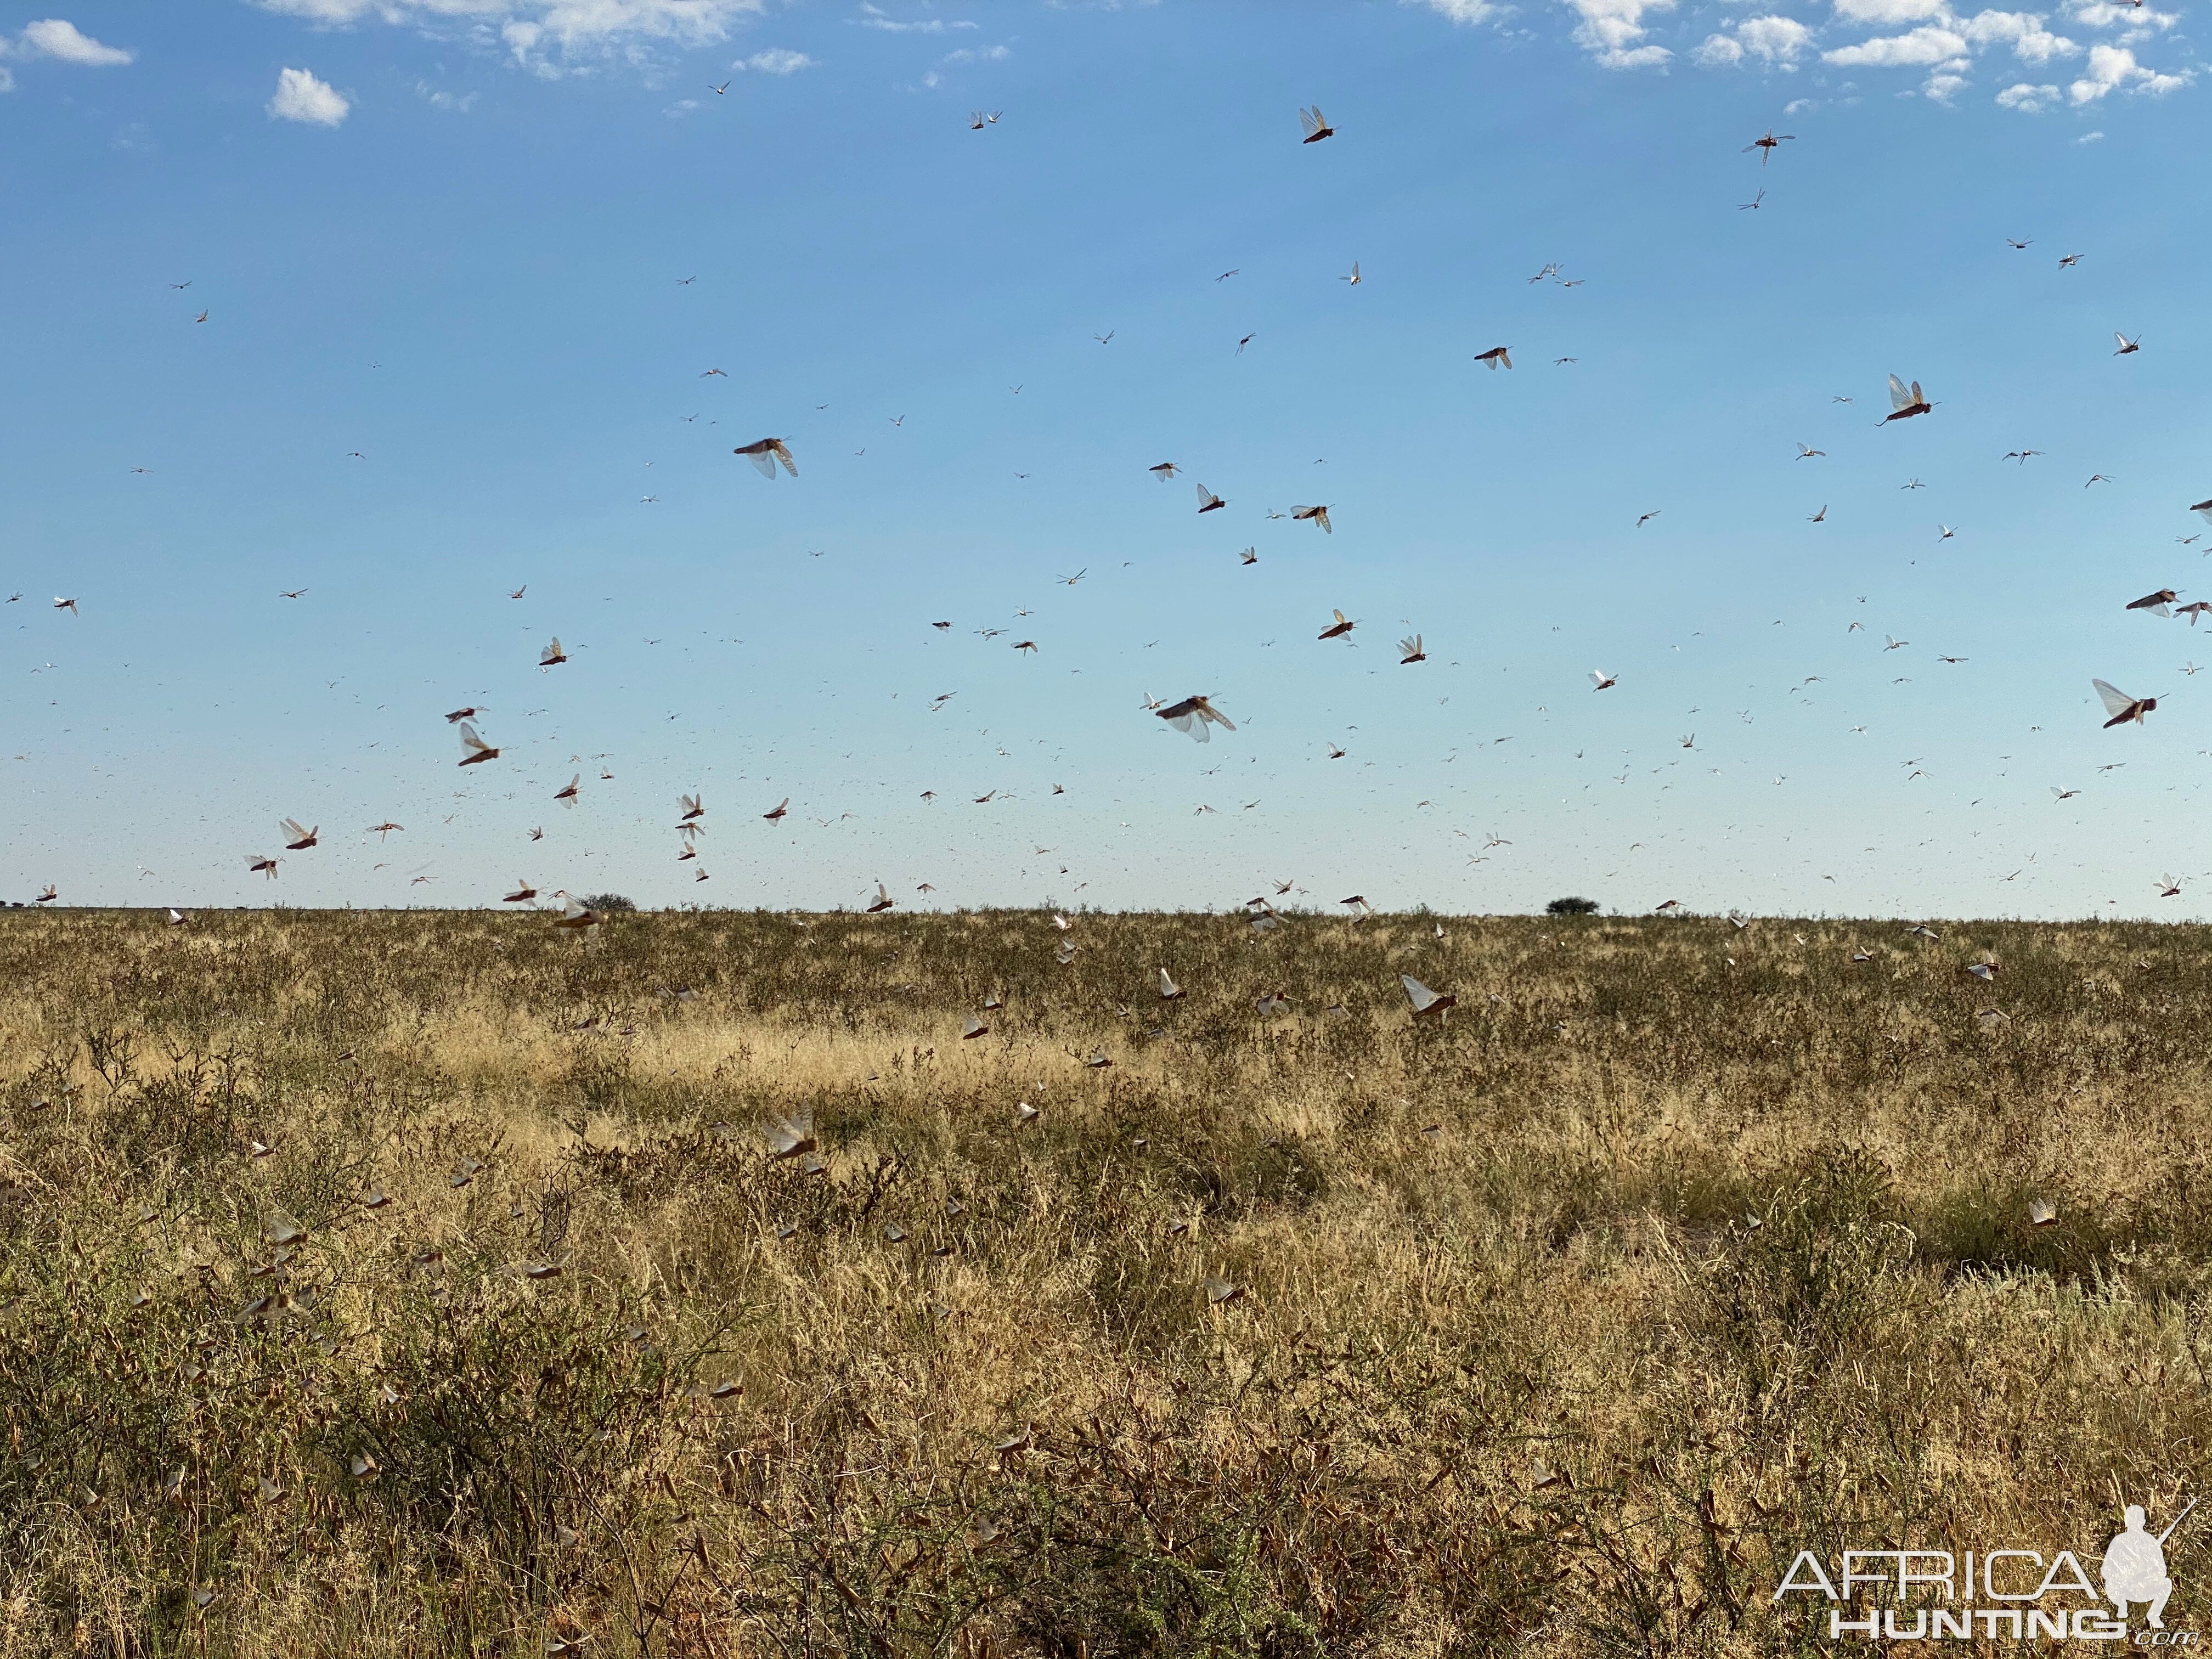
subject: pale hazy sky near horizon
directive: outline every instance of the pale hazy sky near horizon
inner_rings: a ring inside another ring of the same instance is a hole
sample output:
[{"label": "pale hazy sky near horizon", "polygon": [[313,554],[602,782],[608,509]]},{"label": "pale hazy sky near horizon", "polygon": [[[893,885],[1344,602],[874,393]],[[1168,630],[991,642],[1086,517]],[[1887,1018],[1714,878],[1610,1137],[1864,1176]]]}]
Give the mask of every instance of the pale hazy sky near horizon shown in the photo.
[{"label": "pale hazy sky near horizon", "polygon": [[[2160,586],[2208,599],[2204,381],[2203,68],[2187,12],[2069,0],[2045,12],[1955,11],[1945,0],[1286,5],[635,0],[217,0],[0,11],[5,535],[0,611],[0,897],[107,904],[494,904],[514,880],[667,904],[851,906],[884,881],[901,904],[1226,908],[1290,878],[1297,902],[1509,912],[1571,891],[1637,910],[2202,917],[2212,877],[2197,826],[2212,767],[2212,631],[2123,608]],[[1142,706],[1196,691],[1237,723],[1200,747]],[[2104,731],[2092,675],[2161,702],[2144,726]],[[447,711],[472,703],[501,759],[463,771]],[[1923,382],[1934,412],[1882,426],[1888,372]],[[799,475],[764,481],[732,447],[786,436]],[[677,862],[678,794],[708,804],[696,862]],[[320,847],[283,854],[282,817],[319,827]],[[1302,144],[1297,108],[1316,102],[1339,131]],[[1359,622],[1348,643],[1318,641],[1334,606]],[[1273,514],[1326,502],[1334,533]]]}]

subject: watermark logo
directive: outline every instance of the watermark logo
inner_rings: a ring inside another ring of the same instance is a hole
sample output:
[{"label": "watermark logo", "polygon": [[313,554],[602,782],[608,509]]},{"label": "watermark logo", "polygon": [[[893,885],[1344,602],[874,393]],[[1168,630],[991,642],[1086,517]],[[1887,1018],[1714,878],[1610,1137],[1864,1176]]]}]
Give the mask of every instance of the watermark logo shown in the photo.
[{"label": "watermark logo", "polygon": [[[2163,1614],[2175,1587],[2166,1559],[2165,1545],[2197,1505],[2194,1499],[2160,1533],[2151,1534],[2142,1505],[2125,1506],[2123,1528],[2106,1544],[2095,1582],[2071,1549],[2048,1559],[2038,1551],[2013,1548],[1963,1552],[1903,1548],[1843,1551],[1832,1573],[1813,1550],[1800,1550],[1771,1599],[1808,1595],[1827,1601],[1829,1638],[1874,1642],[2038,1640],[2123,1642],[2142,1648],[2196,1647],[2199,1632],[2166,1630]],[[2141,1626],[2130,1626],[2130,1609],[2141,1609]],[[1891,1605],[1862,1606],[1862,1595]]]},{"label": "watermark logo", "polygon": [[2174,1587],[2166,1570],[2163,1545],[2187,1512],[2154,1538],[2145,1528],[2146,1512],[2141,1505],[2128,1505],[2124,1511],[2125,1529],[2109,1541],[2101,1563],[2101,1577],[2106,1597],[2113,1603],[2120,1620],[2125,1621],[2130,1602],[2148,1603],[2147,1624],[2154,1630],[2163,1630],[2163,1612]]}]

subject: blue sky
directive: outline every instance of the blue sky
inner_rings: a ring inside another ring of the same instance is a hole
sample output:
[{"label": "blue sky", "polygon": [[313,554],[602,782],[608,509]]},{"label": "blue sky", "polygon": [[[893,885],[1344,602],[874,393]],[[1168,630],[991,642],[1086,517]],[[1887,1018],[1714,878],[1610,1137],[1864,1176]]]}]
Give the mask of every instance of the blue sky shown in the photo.
[{"label": "blue sky", "polygon": [[[1938,0],[1733,5],[776,4],[776,0],[219,0],[0,15],[6,311],[0,629],[0,888],[84,903],[488,903],[514,882],[717,905],[963,904],[1232,905],[1285,878],[1308,901],[1510,911],[1577,890],[1622,910],[2201,915],[2212,877],[2196,825],[2212,750],[2211,630],[2123,609],[2160,586],[2212,599],[2191,502],[2205,497],[2203,72],[2188,15],[2073,0],[2045,13],[1960,12]],[[1201,748],[1143,708],[1195,691],[1237,722]],[[2162,701],[2144,727],[2105,732],[2092,675]],[[289,815],[323,831],[271,884],[246,871]],[[472,703],[501,759],[464,771],[446,711]],[[1882,426],[1888,372],[1923,382],[1933,414]],[[732,447],[785,436],[800,474],[764,481]],[[677,863],[678,793],[708,802],[698,860]],[[1301,144],[1297,108],[1317,101],[1339,132]],[[1336,606],[1360,623],[1348,644],[1316,640]],[[1765,165],[1742,147],[1768,128],[1794,135]],[[1268,514],[1328,503],[1334,533]],[[1401,668],[1394,641],[1419,630],[1430,660]]]}]

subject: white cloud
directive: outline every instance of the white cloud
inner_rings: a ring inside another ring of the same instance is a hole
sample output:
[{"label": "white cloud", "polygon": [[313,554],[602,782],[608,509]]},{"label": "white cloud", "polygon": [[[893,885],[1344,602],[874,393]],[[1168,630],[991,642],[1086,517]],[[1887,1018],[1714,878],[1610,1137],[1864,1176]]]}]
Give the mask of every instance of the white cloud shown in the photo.
[{"label": "white cloud", "polygon": [[592,52],[633,53],[656,43],[691,48],[720,43],[740,21],[764,15],[768,0],[252,0],[264,9],[332,27],[369,21],[430,27],[441,23],[471,23],[481,29],[496,26],[498,33],[519,63],[548,75],[559,73],[544,54],[556,49],[565,58]]},{"label": "white cloud", "polygon": [[2076,145],[2085,145],[2101,141],[2106,136],[2100,131],[2093,131],[2077,138],[2075,142]]},{"label": "white cloud", "polygon": [[2090,47],[2086,74],[2069,87],[2069,97],[2076,107],[2097,101],[2115,89],[2124,89],[2131,94],[2164,94],[2190,84],[2193,76],[2188,70],[2178,75],[2160,74],[2140,65],[2129,48],[2100,45]]},{"label": "white cloud", "polygon": [[1002,45],[996,45],[979,49],[958,49],[945,56],[940,61],[944,65],[962,65],[974,63],[1005,61],[1012,56],[1011,49]]},{"label": "white cloud", "polygon": [[[263,9],[283,15],[301,16],[323,24],[341,24],[352,22],[370,13],[385,9],[379,0],[258,0]],[[398,21],[400,18],[387,15],[384,21]]]},{"label": "white cloud", "polygon": [[61,18],[32,21],[22,30],[21,48],[27,54],[42,55],[78,65],[95,67],[119,66],[134,61],[134,52],[109,46],[82,33],[75,25]]},{"label": "white cloud", "polygon": [[1792,66],[1811,42],[1813,31],[1796,20],[1778,15],[1752,18],[1739,26],[1735,38],[1745,49],[1766,62]]},{"label": "white cloud", "polygon": [[434,107],[466,113],[480,94],[474,91],[460,95],[434,88],[428,82],[418,79],[416,88],[417,94]]},{"label": "white cloud", "polygon": [[267,106],[267,112],[271,118],[336,127],[343,122],[350,110],[349,101],[328,84],[304,69],[284,68],[281,70],[276,93]]},{"label": "white cloud", "polygon": [[2086,27],[2105,28],[2124,24],[2124,41],[2128,43],[2150,38],[2155,33],[2170,29],[2179,20],[2177,15],[2127,3],[2114,3],[2112,0],[2067,0],[2065,9],[2069,20]]},{"label": "white cloud", "polygon": [[788,76],[817,66],[817,60],[802,52],[782,48],[769,48],[755,53],[748,58],[738,60],[731,67],[739,70],[748,70],[775,76]]},{"label": "white cloud", "polygon": [[1693,60],[1705,67],[1726,67],[1740,63],[1748,55],[1767,64],[1793,70],[1813,39],[1812,30],[1793,19],[1777,15],[1752,18],[1739,25],[1734,36],[1717,33],[1711,35],[1692,52]]},{"label": "white cloud", "polygon": [[[740,19],[762,15],[766,0],[508,0],[520,21],[530,23],[532,47],[549,40],[557,44],[565,56],[595,50],[628,49],[647,40],[693,47],[720,43]],[[431,3],[453,3],[455,0],[431,0]]]},{"label": "white cloud", "polygon": [[[1869,38],[1834,46],[1819,55],[1836,67],[1925,70],[1921,94],[1944,104],[1966,88],[1976,58],[2002,47],[2030,72],[2084,56],[2082,42],[2050,27],[2051,12],[1954,9],[1954,0],[1830,0],[1829,29],[1856,25],[1875,31]],[[2193,84],[2196,71],[2157,72],[2137,63],[2130,48],[2175,27],[2178,15],[2127,0],[2057,0],[2057,15],[2079,30],[2108,31],[2106,45],[2092,49],[2087,71],[2064,92],[2077,106],[2095,102],[2115,90],[2159,96]],[[1565,0],[1578,17],[1573,39],[1603,66],[1619,69],[1663,65],[1674,54],[1652,38],[1654,16],[1674,10],[1674,0]],[[1822,27],[1771,13],[1709,33],[1688,52],[1693,63],[1711,70],[1752,65],[1791,71],[1812,56]],[[1399,0],[1402,5],[1424,7],[1455,22],[1475,23],[1510,11],[1502,0]],[[2060,95],[2039,80],[2022,80],[1996,94],[2002,107],[2028,112],[2049,107]],[[1772,4],[1775,0],[1721,0],[1723,4]],[[863,11],[881,15],[864,0]]]},{"label": "white cloud", "polygon": [[[1977,11],[1963,19],[1943,0],[1833,0],[1837,21],[1879,24],[1921,24],[1899,35],[1881,35],[1822,54],[1830,64],[1887,69],[1929,69],[1922,93],[1943,105],[1965,87],[1964,75],[1976,54],[1996,46],[2011,46],[2015,61],[2040,68],[2057,58],[2080,58],[2081,46],[2045,26],[2043,11]],[[2039,108],[2039,82],[2021,82],[1997,94],[2005,108]],[[2087,20],[2108,6],[2105,0],[2062,0],[2069,19]],[[2178,86],[2189,78],[2162,77]],[[2153,91],[2147,81],[2141,91]]]},{"label": "white cloud", "polygon": [[1504,9],[1491,3],[1489,0],[1400,0],[1402,5],[1425,5],[1456,24],[1473,25],[1483,22],[1498,15]]},{"label": "white cloud", "polygon": [[2054,57],[2078,56],[2081,48],[2072,40],[2046,30],[2041,15],[1984,10],[1956,25],[1967,40],[1978,47],[1996,44],[2010,43],[2019,61],[2041,65]]},{"label": "white cloud", "polygon": [[1577,43],[1592,53],[1601,66],[1623,70],[1663,65],[1673,55],[1669,50],[1656,45],[1636,45],[1648,32],[1642,21],[1646,13],[1672,10],[1675,0],[1570,0],[1570,3],[1583,20],[1573,33]]},{"label": "white cloud", "polygon": [[1822,54],[1825,61],[1832,65],[1878,67],[1930,66],[1965,57],[1968,46],[1965,40],[1949,29],[1931,25],[1917,28],[1904,35],[1875,38]]},{"label": "white cloud", "polygon": [[2132,51],[2099,44],[2090,52],[2087,75],[2073,82],[2068,90],[2072,102],[2077,106],[2100,100],[2124,82],[2129,72],[2136,67]]},{"label": "white cloud", "polygon": [[974,29],[980,27],[976,22],[966,21],[949,21],[933,18],[907,20],[896,19],[872,3],[862,3],[860,16],[848,20],[860,26],[889,32],[932,33],[941,33],[956,29]]},{"label": "white cloud", "polygon": [[1950,10],[1945,0],[1836,0],[1833,16],[1839,21],[1891,27],[1929,20],[1948,21]]},{"label": "white cloud", "polygon": [[12,92],[15,84],[12,73],[3,65],[0,65],[0,94]]}]

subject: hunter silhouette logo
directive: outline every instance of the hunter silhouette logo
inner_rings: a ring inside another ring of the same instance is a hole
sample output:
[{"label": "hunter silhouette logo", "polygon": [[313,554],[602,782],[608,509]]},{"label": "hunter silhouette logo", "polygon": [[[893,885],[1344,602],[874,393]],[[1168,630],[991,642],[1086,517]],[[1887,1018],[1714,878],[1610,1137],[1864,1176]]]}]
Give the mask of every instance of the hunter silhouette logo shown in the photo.
[{"label": "hunter silhouette logo", "polygon": [[[1830,1603],[1826,1633],[1832,1641],[1857,1637],[1871,1642],[2073,1640],[2122,1641],[2140,1648],[2192,1647],[2199,1641],[2197,1631],[2166,1631],[2163,1615],[2175,1587],[2166,1563],[2165,1547],[2197,1505],[2193,1498],[2160,1533],[2150,1533],[2143,1505],[2125,1505],[2123,1529],[2108,1540],[2100,1564],[2100,1592],[2072,1549],[2047,1559],[2034,1549],[2000,1548],[1954,1554],[1948,1550],[1900,1548],[1843,1551],[1832,1576],[1813,1550],[1800,1550],[1771,1599],[1778,1603],[1792,1594],[1820,1596]],[[2130,1631],[2130,1607],[2142,1608],[2142,1626]],[[1863,1594],[1882,1598],[1881,1607],[1855,1606]]]},{"label": "hunter silhouette logo", "polygon": [[2166,1571],[2163,1545],[2197,1504],[2194,1499],[2166,1529],[2153,1538],[2146,1530],[2144,1508],[2131,1504],[2124,1510],[2125,1529],[2108,1542],[2100,1568],[2106,1597],[2114,1604],[2119,1620],[2125,1620],[2130,1602],[2148,1603],[2147,1623],[2154,1630],[2164,1629],[2162,1613],[2174,1586]]}]

